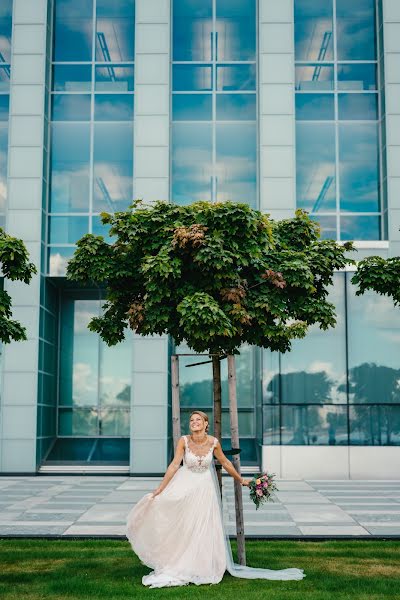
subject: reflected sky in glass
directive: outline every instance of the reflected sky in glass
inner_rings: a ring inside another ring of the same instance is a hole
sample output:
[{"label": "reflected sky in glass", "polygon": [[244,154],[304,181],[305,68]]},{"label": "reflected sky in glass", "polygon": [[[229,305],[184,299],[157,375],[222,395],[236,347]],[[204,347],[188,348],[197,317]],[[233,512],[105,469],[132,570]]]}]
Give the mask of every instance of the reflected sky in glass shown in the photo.
[{"label": "reflected sky in glass", "polygon": [[0,92],[9,92],[10,86],[10,67],[8,66],[0,66]]},{"label": "reflected sky in glass", "polygon": [[281,410],[282,418],[282,424],[281,441],[282,445],[348,445],[347,416],[347,411],[346,406],[282,406]]},{"label": "reflected sky in glass", "polygon": [[58,64],[53,66],[53,90],[58,91],[74,92],[83,91],[91,91],[91,73],[92,69],[90,65],[63,65]]},{"label": "reflected sky in glass", "polygon": [[338,90],[360,91],[373,90],[377,89],[376,80],[376,71],[377,67],[375,63],[365,64],[338,64],[337,71],[338,69]]},{"label": "reflected sky in glass", "polygon": [[333,59],[333,9],[332,0],[299,0],[295,0],[294,4],[295,38],[295,56],[296,60],[307,61],[321,61]]},{"label": "reflected sky in glass", "polygon": [[378,131],[376,123],[370,123],[361,124],[348,123],[339,125],[339,159],[340,181],[340,210],[362,212],[379,212],[378,166]]},{"label": "reflected sky in glass", "polygon": [[216,191],[217,201],[226,201],[243,202],[255,208],[257,201],[256,178],[256,124],[236,123],[238,124],[218,124],[216,128],[216,175],[217,187]]},{"label": "reflected sky in glass", "polygon": [[73,244],[88,231],[88,217],[65,217],[51,216],[49,219],[49,244]]},{"label": "reflected sky in glass", "polygon": [[256,65],[254,64],[222,65],[217,65],[216,70],[216,76],[217,90],[222,91],[249,91],[256,90]]},{"label": "reflected sky in glass", "polygon": [[295,94],[296,118],[298,120],[310,120],[314,121],[323,120],[334,120],[335,116],[334,111],[334,94]]},{"label": "reflected sky in glass", "polygon": [[173,61],[207,61],[211,60],[212,43],[212,0],[173,0]]},{"label": "reflected sky in glass", "polygon": [[94,131],[93,202],[93,212],[126,210],[132,199],[133,155],[133,129],[132,124],[127,123],[103,124],[97,123]]},{"label": "reflected sky in glass", "polygon": [[76,247],[62,247],[52,246],[48,248],[48,271],[50,276],[65,276],[67,267],[68,260],[73,256]]},{"label": "reflected sky in glass", "polygon": [[198,200],[211,200],[212,182],[212,128],[210,124],[182,123],[173,123],[172,150],[172,201],[181,204],[189,204]]},{"label": "reflected sky in glass", "polygon": [[380,231],[381,218],[379,215],[373,216],[358,216],[341,215],[340,220],[341,235],[340,236],[342,240],[376,240],[381,238]]},{"label": "reflected sky in glass", "polygon": [[53,121],[90,121],[91,115],[91,95],[87,94],[83,95],[79,94],[52,94],[52,110],[51,117]]},{"label": "reflected sky in glass", "polygon": [[378,120],[378,98],[377,94],[359,94],[354,93],[350,94],[338,94],[338,116],[339,120]]},{"label": "reflected sky in glass", "polygon": [[375,4],[375,0],[353,0],[349,3],[348,0],[336,0],[336,7],[337,31],[337,48],[338,60],[374,60],[376,57]]},{"label": "reflected sky in glass", "polygon": [[9,112],[9,96],[10,95],[6,94],[4,95],[0,95],[0,122],[8,122]]},{"label": "reflected sky in glass", "polygon": [[172,76],[173,80],[172,86],[173,91],[212,91],[212,65],[198,65],[174,64],[172,68],[173,72]]},{"label": "reflected sky in glass", "polygon": [[0,7],[0,62],[10,62],[11,58],[11,43],[12,21],[12,8],[13,0],[2,0]]},{"label": "reflected sky in glass", "polygon": [[120,92],[134,91],[134,67],[131,65],[107,65],[107,66],[95,68],[95,91]]},{"label": "reflected sky in glass", "polygon": [[89,168],[90,146],[90,124],[62,123],[52,123],[52,141],[50,187],[51,212],[87,212],[89,208]]},{"label": "reflected sky in glass", "polygon": [[320,226],[321,230],[321,235],[320,239],[338,239],[337,228],[337,223],[336,216],[320,215],[310,215],[311,219],[318,222]]},{"label": "reflected sky in glass", "polygon": [[236,94],[218,94],[216,98],[216,119],[220,121],[228,120],[233,121],[256,121],[256,94]]},{"label": "reflected sky in glass", "polygon": [[308,91],[329,91],[334,89],[334,70],[333,65],[326,66],[314,63],[315,64],[303,65],[297,65],[295,68],[295,76],[296,80],[295,85],[295,90]]},{"label": "reflected sky in glass", "polygon": [[133,121],[133,111],[134,97],[130,94],[96,94],[95,96],[94,117],[95,121]]},{"label": "reflected sky in glass", "polygon": [[350,439],[352,445],[400,445],[400,406],[364,406],[356,405],[350,407]]},{"label": "reflected sky in glass", "polygon": [[334,124],[296,123],[296,173],[297,207],[313,212],[336,210],[335,169],[335,133]]},{"label": "reflected sky in glass", "polygon": [[174,94],[172,98],[172,115],[173,121],[212,121],[212,94]]},{"label": "reflected sky in glass", "polygon": [[96,61],[107,62],[134,61],[134,31],[135,27],[134,12],[134,0],[96,0]]},{"label": "reflected sky in glass", "polygon": [[256,4],[255,0],[216,0],[216,59],[220,61],[255,61],[256,35]]},{"label": "reflected sky in glass", "polygon": [[55,0],[55,6],[54,45],[53,60],[62,62],[69,61],[90,61],[92,57],[93,12],[93,0]]}]

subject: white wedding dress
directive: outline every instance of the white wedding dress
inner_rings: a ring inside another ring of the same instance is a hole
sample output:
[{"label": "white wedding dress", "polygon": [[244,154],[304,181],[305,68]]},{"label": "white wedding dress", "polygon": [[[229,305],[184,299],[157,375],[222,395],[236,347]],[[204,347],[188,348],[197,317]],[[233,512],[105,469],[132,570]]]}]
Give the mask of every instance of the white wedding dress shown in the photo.
[{"label": "white wedding dress", "polygon": [[215,584],[221,581],[226,570],[233,576],[242,578],[278,580],[299,580],[305,577],[303,569],[291,568],[276,570],[248,567],[234,563],[228,535],[224,529],[222,509],[218,481],[213,459],[213,452],[217,439],[210,436],[210,443],[201,456],[192,452],[187,436],[183,436],[185,441],[185,449],[183,463],[161,493],[153,498],[151,492],[144,495],[128,514],[126,535],[134,551],[142,562],[154,570],[142,578],[142,584],[152,588],[193,584]]}]

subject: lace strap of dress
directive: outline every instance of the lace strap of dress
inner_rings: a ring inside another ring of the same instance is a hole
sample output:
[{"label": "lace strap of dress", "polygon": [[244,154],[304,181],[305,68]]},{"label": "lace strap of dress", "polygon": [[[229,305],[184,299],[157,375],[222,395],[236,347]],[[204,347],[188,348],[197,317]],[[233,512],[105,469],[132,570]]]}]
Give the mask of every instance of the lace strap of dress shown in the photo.
[{"label": "lace strap of dress", "polygon": [[218,441],[218,438],[214,437],[213,448],[214,449]]},{"label": "lace strap of dress", "polygon": [[185,435],[183,435],[184,440],[185,444],[185,448],[187,449],[188,447],[187,436]]}]

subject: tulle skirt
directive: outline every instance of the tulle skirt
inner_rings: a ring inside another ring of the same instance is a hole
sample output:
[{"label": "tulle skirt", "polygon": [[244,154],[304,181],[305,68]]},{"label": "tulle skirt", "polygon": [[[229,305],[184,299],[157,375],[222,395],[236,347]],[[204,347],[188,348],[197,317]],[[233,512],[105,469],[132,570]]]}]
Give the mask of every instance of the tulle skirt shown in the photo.
[{"label": "tulle skirt", "polygon": [[194,584],[216,584],[222,580],[226,567],[225,539],[219,504],[210,469],[200,472],[191,471],[185,464],[180,467],[164,490],[153,499],[149,492],[132,508],[127,518],[127,537],[134,551],[143,563],[154,570],[142,578],[142,583],[153,588],[160,587]]}]

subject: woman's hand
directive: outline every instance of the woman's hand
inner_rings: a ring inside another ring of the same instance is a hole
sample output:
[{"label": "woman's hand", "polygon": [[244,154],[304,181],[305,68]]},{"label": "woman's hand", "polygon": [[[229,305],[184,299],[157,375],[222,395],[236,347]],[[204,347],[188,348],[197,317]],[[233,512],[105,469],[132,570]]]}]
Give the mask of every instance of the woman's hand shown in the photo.
[{"label": "woman's hand", "polygon": [[162,490],[159,488],[158,488],[152,492],[151,498],[153,499],[158,495],[160,494]]},{"label": "woman's hand", "polygon": [[244,486],[249,486],[249,485],[251,481],[251,479],[246,479],[242,478],[241,483]]}]

